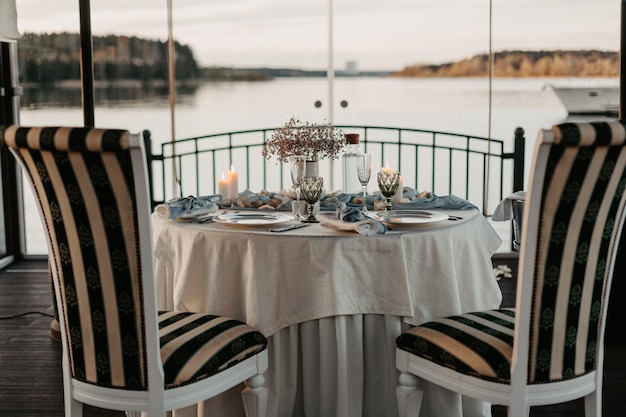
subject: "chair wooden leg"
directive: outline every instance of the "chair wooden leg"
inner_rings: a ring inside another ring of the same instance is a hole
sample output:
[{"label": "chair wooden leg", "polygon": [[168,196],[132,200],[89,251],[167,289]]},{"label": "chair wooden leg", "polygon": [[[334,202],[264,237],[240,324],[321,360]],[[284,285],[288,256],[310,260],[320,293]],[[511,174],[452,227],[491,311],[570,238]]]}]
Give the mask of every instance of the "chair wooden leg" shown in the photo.
[{"label": "chair wooden leg", "polygon": [[265,379],[263,375],[258,374],[245,381],[246,388],[242,391],[242,398],[246,417],[265,417],[267,408],[269,390],[265,386]]},{"label": "chair wooden leg", "polygon": [[406,372],[401,372],[399,379],[400,384],[396,389],[396,394],[399,412],[399,417],[418,417],[422,402],[423,392],[419,387],[419,379],[415,376]]},{"label": "chair wooden leg", "polygon": [[66,417],[82,417],[83,415],[83,405],[84,404],[72,398],[68,400],[70,401],[65,401],[66,403],[66,411],[65,413]]},{"label": "chair wooden leg", "polygon": [[525,399],[522,401],[517,401],[519,402],[513,401],[508,408],[508,414],[507,412],[508,417],[530,417],[530,407],[526,404]]},{"label": "chair wooden leg", "polygon": [[601,408],[602,404],[602,399],[601,390],[598,389],[588,395],[584,398],[585,408],[585,417],[602,417],[602,412]]}]

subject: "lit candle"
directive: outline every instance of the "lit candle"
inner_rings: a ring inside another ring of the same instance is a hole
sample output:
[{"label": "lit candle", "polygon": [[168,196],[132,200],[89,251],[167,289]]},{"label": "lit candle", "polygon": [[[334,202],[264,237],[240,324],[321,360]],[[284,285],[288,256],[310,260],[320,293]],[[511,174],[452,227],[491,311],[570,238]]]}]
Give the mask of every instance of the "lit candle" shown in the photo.
[{"label": "lit candle", "polygon": [[231,199],[231,187],[230,180],[225,178],[225,175],[223,171],[222,174],[222,179],[217,181],[218,193],[222,195],[222,199],[224,200]]},{"label": "lit candle", "polygon": [[239,194],[238,187],[238,173],[235,171],[233,166],[231,164],[231,169],[227,171],[228,180],[230,187],[230,199],[234,199],[238,198]]}]

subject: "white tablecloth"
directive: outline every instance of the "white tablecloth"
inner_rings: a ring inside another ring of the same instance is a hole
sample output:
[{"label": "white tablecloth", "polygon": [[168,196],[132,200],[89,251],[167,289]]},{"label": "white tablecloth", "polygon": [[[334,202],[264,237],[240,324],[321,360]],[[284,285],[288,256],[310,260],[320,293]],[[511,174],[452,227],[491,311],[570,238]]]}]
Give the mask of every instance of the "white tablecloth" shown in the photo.
[{"label": "white tablecloth", "polygon": [[[152,215],[159,308],[211,312],[245,321],[269,337],[270,368],[266,374],[266,382],[270,390],[269,416],[301,416],[352,416],[397,416],[395,397],[398,375],[395,365],[395,338],[404,329],[435,317],[500,306],[501,294],[492,270],[491,256],[500,245],[500,238],[482,215],[472,210],[450,212],[464,219],[410,228],[394,225],[387,234],[367,237],[316,225],[283,233],[271,233],[265,228],[250,228],[212,223],[198,224],[172,222]],[[460,397],[439,388],[426,386],[422,416],[460,416],[464,406],[466,415],[489,415],[489,407],[473,401],[463,401]],[[242,415],[239,387],[186,413],[219,416]]]}]

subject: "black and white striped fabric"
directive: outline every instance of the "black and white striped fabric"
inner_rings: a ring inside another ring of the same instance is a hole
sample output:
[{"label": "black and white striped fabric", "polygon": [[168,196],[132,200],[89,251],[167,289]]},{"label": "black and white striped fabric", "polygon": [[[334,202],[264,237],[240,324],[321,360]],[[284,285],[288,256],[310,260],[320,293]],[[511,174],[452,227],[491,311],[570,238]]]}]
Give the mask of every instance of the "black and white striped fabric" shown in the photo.
[{"label": "black and white striped fabric", "polygon": [[[603,308],[608,299],[609,265],[615,260],[616,238],[622,225],[625,201],[626,175],[625,121],[591,123],[566,123],[552,127],[556,142],[551,146],[547,159],[539,212],[529,214],[539,216],[538,241],[532,243],[536,258],[533,276],[534,284],[531,305],[521,306],[530,317],[528,384],[570,379],[596,370],[597,349],[600,345],[599,335],[605,319]],[[510,379],[511,359],[514,345],[513,335],[516,310],[496,310],[439,319],[414,328],[397,338],[398,348],[465,374],[493,381],[508,383]]]},{"label": "black and white striped fabric", "polygon": [[239,321],[221,316],[216,316],[199,313],[177,312],[159,312],[159,325],[161,353],[165,377],[165,386],[169,388],[187,384],[216,374],[259,352],[265,348],[267,341],[263,335]]},{"label": "black and white striped fabric", "polygon": [[[142,286],[144,277],[141,270],[137,218],[150,213],[138,213],[127,131],[80,128],[34,128],[6,126],[0,129],[0,142],[9,147],[20,161],[33,184],[45,223],[54,261],[51,267],[55,269],[61,291],[60,314],[64,314],[66,335],[69,342],[70,366],[75,379],[100,386],[138,390],[147,390],[146,355]],[[263,335],[241,322],[227,318],[202,314],[163,312],[158,317],[162,360],[167,388],[183,385],[215,374],[265,349],[267,341]]]}]

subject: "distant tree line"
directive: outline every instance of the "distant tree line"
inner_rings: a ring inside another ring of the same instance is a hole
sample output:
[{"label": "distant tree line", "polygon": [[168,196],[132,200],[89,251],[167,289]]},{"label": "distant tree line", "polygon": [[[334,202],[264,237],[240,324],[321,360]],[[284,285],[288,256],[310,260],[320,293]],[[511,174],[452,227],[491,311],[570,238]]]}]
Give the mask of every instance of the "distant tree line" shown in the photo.
[{"label": "distant tree line", "polygon": [[[93,36],[94,80],[109,81],[131,79],[146,81],[168,79],[168,51],[167,42],[125,36],[109,35],[109,36]],[[80,79],[80,38],[77,33],[48,33],[42,34],[24,33],[18,42],[18,61],[21,83],[52,84],[59,81]],[[199,70],[191,48],[175,41],[176,61],[176,78],[181,79],[192,79],[198,76]]]},{"label": "distant tree line", "polygon": [[[494,76],[499,77],[615,77],[619,75],[619,52],[592,50],[572,50],[570,51],[504,51],[494,53]],[[457,77],[488,76],[489,58],[488,54],[481,54],[461,61],[434,65],[415,65],[409,66],[392,75],[410,77]]]},{"label": "distant tree line", "polygon": [[[568,51],[504,51],[494,53],[494,77],[615,77],[619,75],[619,52],[592,50],[572,50]],[[145,82],[157,80],[168,81],[168,49],[167,42],[117,35],[93,36],[94,79],[98,81],[139,80]],[[52,85],[59,81],[80,80],[80,34],[64,32],[60,33],[24,33],[17,44],[21,84]],[[282,68],[247,68],[215,67],[199,68],[189,46],[175,42],[176,58],[176,78],[180,80],[200,79],[234,81],[261,81],[279,77],[326,77],[326,70],[312,71]],[[360,73],[359,75],[417,77],[482,77],[488,75],[489,57],[486,53],[463,60],[435,65],[410,65],[397,72]],[[335,75],[341,76],[350,75],[338,70]]]},{"label": "distant tree line", "polygon": [[[326,77],[328,70],[306,70],[290,68],[244,68],[222,67],[209,67],[200,69],[201,78],[213,80],[236,81],[261,81],[284,77]],[[389,71],[361,71],[356,74],[351,73],[341,70],[335,70],[335,76],[339,77],[366,76],[387,76],[392,73]]]}]

